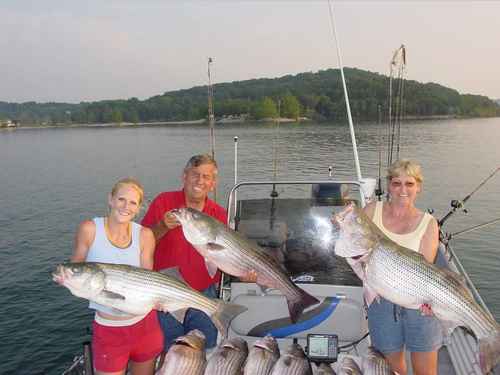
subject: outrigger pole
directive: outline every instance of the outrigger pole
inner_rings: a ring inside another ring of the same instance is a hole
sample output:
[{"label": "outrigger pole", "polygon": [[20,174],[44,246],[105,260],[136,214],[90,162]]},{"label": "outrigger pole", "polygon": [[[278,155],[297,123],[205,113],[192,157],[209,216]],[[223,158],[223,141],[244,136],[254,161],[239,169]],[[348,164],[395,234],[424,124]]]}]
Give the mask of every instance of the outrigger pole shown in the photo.
[{"label": "outrigger pole", "polygon": [[441,227],[445,222],[447,220],[455,213],[457,209],[461,209],[466,213],[468,212],[467,211],[464,207],[464,205],[472,196],[475,193],[491,179],[500,169],[500,167],[498,167],[486,178],[469,194],[462,200],[452,200],[451,203],[452,208],[443,218],[438,221],[439,226]]},{"label": "outrigger pole", "polygon": [[[349,124],[350,133],[351,137],[353,150],[354,154],[354,159],[357,176],[359,181],[363,180],[362,179],[358,154],[355,134],[353,124],[349,100],[344,74],[341,54],[338,40],[333,11],[332,1],[328,0],[329,7],[330,21],[335,42],[341,75],[344,93]],[[363,197],[363,193],[361,196]]]},{"label": "outrigger pole", "polygon": [[[210,56],[208,59],[208,115],[209,129],[210,149],[212,158],[215,160],[215,136],[214,125],[215,121],[213,105],[213,90],[211,82],[211,70],[210,70],[213,60]],[[215,187],[213,193],[215,202],[217,200],[217,192]]]}]

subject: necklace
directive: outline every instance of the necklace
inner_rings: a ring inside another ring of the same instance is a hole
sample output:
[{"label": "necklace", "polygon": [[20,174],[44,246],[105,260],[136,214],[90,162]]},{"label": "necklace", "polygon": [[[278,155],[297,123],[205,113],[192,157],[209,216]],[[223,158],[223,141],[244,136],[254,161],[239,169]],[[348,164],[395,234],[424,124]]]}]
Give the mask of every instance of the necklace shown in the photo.
[{"label": "necklace", "polygon": [[122,240],[121,238],[117,241],[113,240],[111,234],[108,223],[108,218],[104,218],[104,225],[106,236],[110,243],[114,246],[121,249],[125,249],[129,247],[130,246],[132,241],[132,237],[131,233],[132,233],[131,223],[129,221],[127,228],[127,237]]}]

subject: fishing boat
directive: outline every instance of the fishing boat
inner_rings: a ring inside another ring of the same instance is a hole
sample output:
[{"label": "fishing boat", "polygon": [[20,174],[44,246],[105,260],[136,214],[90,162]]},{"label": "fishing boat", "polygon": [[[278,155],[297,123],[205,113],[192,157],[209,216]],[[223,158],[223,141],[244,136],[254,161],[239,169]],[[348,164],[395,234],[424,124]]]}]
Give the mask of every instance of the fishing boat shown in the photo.
[{"label": "fishing boat", "polygon": [[[333,213],[339,212],[350,202],[362,207],[369,201],[381,197],[380,186],[376,195],[377,180],[370,178],[361,178],[357,148],[339,47],[336,42],[345,97],[355,164],[351,179],[335,179],[330,171],[328,178],[313,180],[278,180],[275,173],[273,178],[255,181],[238,180],[238,137],[234,137],[234,185],[229,191],[226,203],[229,226],[255,242],[267,251],[290,275],[295,284],[321,301],[305,311],[295,324],[290,319],[285,297],[277,290],[263,290],[258,284],[245,282],[226,274],[222,274],[220,299],[245,306],[248,310],[235,318],[229,326],[229,337],[242,337],[249,345],[268,334],[276,338],[282,351],[294,342],[301,344],[312,363],[336,363],[347,355],[360,364],[371,344],[362,284],[345,259],[334,254],[335,237],[332,233],[330,219]],[[444,375],[482,375],[478,357],[478,346],[474,337],[459,326],[444,342],[439,351],[438,373]],[[467,201],[470,195],[464,199],[452,201],[452,210],[440,220],[440,241],[436,264],[463,276],[467,286],[477,302],[487,314],[492,315],[467,273],[451,244],[452,237],[446,233],[443,226],[447,218]],[[75,358],[72,366],[63,375],[92,374],[90,345],[87,341],[84,345],[83,354]],[[209,123],[211,151],[214,155],[214,134],[213,95],[210,79],[211,57],[208,64],[209,88]],[[400,136],[397,120],[389,125]],[[490,373],[500,375],[499,364]],[[479,187],[492,177],[497,171],[480,183]],[[410,365],[407,373],[412,373]],[[401,116],[399,111],[394,118]],[[335,36],[335,26],[332,22]]]}]

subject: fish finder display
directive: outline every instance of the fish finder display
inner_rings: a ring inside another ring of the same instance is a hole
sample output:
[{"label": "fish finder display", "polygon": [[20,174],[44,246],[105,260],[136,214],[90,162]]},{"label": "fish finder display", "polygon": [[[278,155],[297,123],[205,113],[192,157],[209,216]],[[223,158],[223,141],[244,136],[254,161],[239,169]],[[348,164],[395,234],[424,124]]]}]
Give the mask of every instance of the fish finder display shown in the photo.
[{"label": "fish finder display", "polygon": [[320,362],[332,362],[336,361],[337,357],[338,349],[338,335],[320,334],[309,334],[307,337],[307,355],[310,360]]}]

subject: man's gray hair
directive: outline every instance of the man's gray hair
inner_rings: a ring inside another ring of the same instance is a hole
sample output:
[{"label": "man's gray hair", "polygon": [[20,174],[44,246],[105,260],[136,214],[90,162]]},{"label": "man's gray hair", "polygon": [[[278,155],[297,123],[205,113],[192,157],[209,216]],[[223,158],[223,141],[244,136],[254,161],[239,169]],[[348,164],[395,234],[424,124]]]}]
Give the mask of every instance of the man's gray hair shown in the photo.
[{"label": "man's gray hair", "polygon": [[210,164],[214,166],[215,168],[215,173],[217,173],[217,171],[218,167],[216,162],[212,157],[211,155],[207,154],[198,154],[200,155],[195,155],[190,158],[187,163],[184,169],[184,172],[188,172],[187,171],[192,168],[195,168],[201,165]]}]

